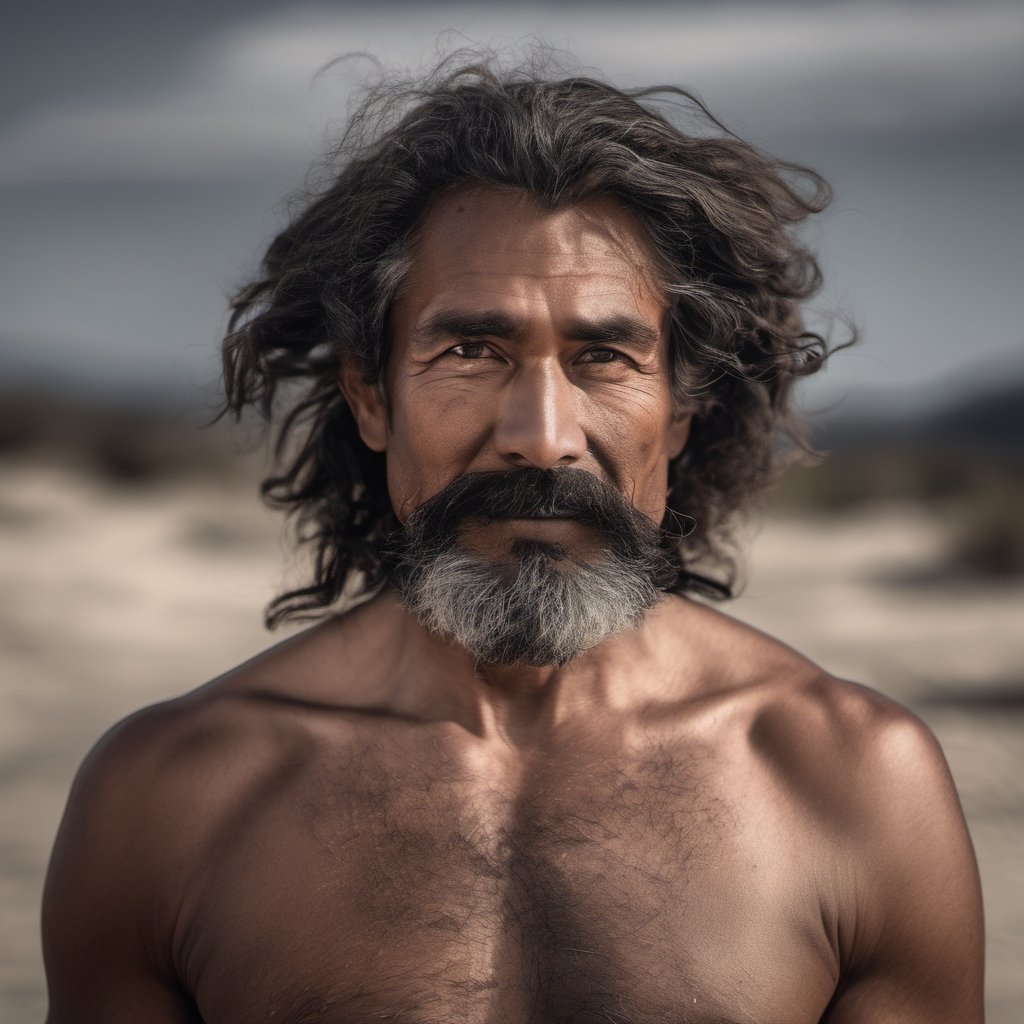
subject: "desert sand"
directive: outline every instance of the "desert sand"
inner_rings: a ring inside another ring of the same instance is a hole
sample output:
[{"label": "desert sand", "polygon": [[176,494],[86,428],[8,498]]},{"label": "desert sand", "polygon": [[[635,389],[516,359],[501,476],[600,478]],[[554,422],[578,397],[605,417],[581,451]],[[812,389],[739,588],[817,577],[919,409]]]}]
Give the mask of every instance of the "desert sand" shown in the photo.
[{"label": "desert sand", "polygon": [[[133,488],[113,487],[73,470],[14,462],[0,466],[0,814],[0,904],[3,908],[0,965],[0,1019],[15,1024],[42,1021],[46,1009],[38,936],[38,909],[46,861],[73,774],[88,749],[111,723],[138,707],[192,688],[276,640],[262,629],[259,610],[281,584],[287,559],[278,519],[260,506],[252,484],[210,479]],[[976,844],[985,892],[989,949],[988,1004],[991,1024],[1012,1024],[1024,1018],[1024,732],[1024,584],[935,584],[926,571],[941,553],[949,525],[920,511],[890,506],[840,518],[769,518],[752,542],[747,587],[730,612],[786,640],[837,674],[872,685],[911,707],[929,723],[946,750]]]}]

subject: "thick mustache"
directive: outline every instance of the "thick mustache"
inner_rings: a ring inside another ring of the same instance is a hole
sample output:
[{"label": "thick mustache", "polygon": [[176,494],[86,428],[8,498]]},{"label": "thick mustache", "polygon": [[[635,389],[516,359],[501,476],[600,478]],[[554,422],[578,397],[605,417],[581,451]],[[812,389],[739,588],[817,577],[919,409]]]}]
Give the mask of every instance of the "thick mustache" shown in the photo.
[{"label": "thick mustache", "polygon": [[467,519],[562,518],[616,533],[632,529],[648,536],[657,528],[613,488],[588,472],[572,468],[546,470],[528,468],[519,470],[470,473],[458,478],[418,508],[410,518],[409,526],[429,536],[452,536]]},{"label": "thick mustache", "polygon": [[518,518],[565,518],[602,530],[611,550],[620,557],[645,565],[658,589],[681,586],[719,597],[731,597],[728,587],[683,568],[674,546],[677,539],[654,524],[619,492],[587,471],[570,468],[545,470],[527,469],[470,473],[458,478],[414,510],[405,527],[392,532],[384,552],[400,590],[403,581],[421,570],[425,555],[431,557],[458,543],[461,526],[467,521]]}]

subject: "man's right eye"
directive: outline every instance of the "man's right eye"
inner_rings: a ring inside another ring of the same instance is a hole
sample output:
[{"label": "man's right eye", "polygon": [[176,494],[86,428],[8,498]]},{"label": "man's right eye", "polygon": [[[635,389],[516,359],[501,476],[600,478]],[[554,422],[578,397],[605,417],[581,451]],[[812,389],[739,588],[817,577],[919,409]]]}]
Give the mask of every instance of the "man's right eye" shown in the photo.
[{"label": "man's right eye", "polygon": [[478,359],[486,355],[488,350],[486,344],[482,342],[463,342],[449,349],[448,353],[464,359]]}]

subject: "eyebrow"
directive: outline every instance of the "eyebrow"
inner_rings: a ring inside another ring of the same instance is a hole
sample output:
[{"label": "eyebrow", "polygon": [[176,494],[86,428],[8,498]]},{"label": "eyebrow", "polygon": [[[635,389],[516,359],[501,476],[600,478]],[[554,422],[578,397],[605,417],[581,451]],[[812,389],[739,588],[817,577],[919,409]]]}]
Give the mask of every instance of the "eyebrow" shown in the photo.
[{"label": "eyebrow", "polygon": [[431,342],[448,337],[476,337],[487,336],[514,339],[522,333],[512,317],[500,311],[487,311],[443,310],[434,314],[417,327],[414,333],[415,341]]},{"label": "eyebrow", "polygon": [[[524,333],[522,325],[509,315],[499,310],[471,311],[454,309],[439,311],[420,324],[414,332],[414,341],[425,345],[447,337],[475,338],[488,336],[518,341]],[[660,342],[662,333],[640,318],[624,312],[594,319],[578,318],[568,321],[563,328],[565,336],[575,341],[592,342],[614,342],[633,345],[639,348],[655,348]]]},{"label": "eyebrow", "polygon": [[566,326],[566,335],[575,340],[591,342],[617,342],[648,348],[655,348],[661,340],[661,332],[640,318],[626,313],[622,313],[596,319],[579,319],[569,322]]}]

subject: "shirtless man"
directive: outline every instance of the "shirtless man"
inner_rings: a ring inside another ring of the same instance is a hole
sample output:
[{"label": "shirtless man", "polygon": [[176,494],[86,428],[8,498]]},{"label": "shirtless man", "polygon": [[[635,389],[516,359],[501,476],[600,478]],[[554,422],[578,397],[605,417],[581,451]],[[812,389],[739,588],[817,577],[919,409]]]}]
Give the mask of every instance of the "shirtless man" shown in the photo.
[{"label": "shirtless man", "polygon": [[43,913],[51,1024],[349,1024],[539,1024],[543,1022],[924,1024],[981,1022],[981,913],[976,866],[953,785],[936,742],[916,718],[872,691],[837,680],[790,649],[690,597],[727,575],[726,522],[769,473],[774,426],[785,421],[790,383],[819,364],[825,343],[801,328],[797,304],[817,286],[816,266],[788,229],[824,204],[820,180],[721,134],[684,134],[632,97],[589,80],[541,81],[478,69],[430,81],[382,128],[378,97],[338,174],[269,248],[261,278],[240,293],[225,350],[229,407],[287,397],[305,410],[286,427],[285,467],[267,492],[299,513],[315,556],[313,581],[275,601],[269,618],[323,609],[323,621],[189,695],[133,715],[103,738],[80,771],[53,854]]}]

